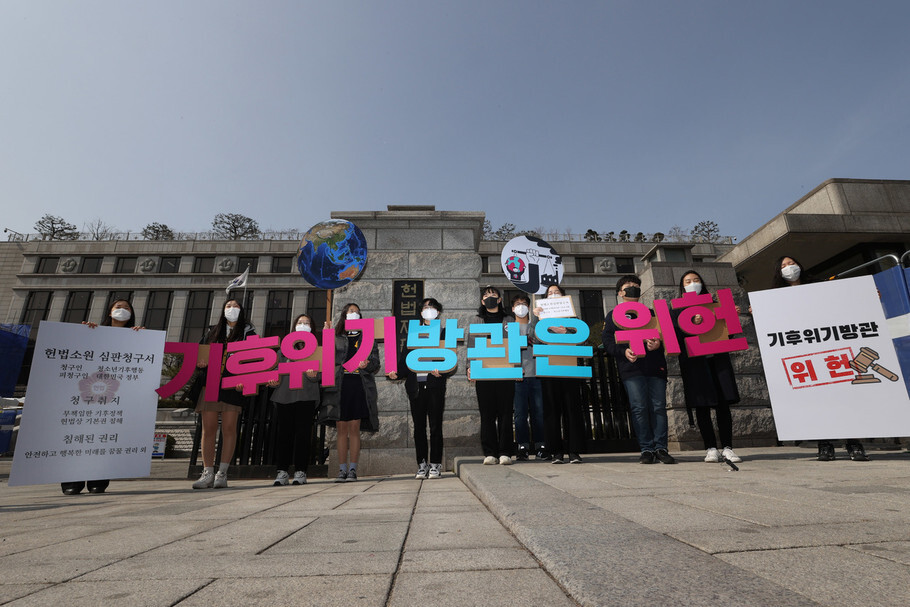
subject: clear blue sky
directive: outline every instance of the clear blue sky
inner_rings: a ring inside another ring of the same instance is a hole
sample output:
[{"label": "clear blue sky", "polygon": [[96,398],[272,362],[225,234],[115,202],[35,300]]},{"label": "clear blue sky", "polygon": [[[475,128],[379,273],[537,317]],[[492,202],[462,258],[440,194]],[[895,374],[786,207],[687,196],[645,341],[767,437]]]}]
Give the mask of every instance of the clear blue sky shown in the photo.
[{"label": "clear blue sky", "polygon": [[495,226],[510,220],[522,228],[655,232],[712,218],[725,234],[743,238],[828,177],[910,179],[907,153],[910,88],[910,3],[903,1],[651,1],[267,2],[206,1],[176,2],[8,0],[0,4],[0,189],[3,201],[2,226],[26,233],[46,211],[78,225],[99,218],[121,230],[137,230],[156,220],[179,230],[207,230],[217,212],[240,212],[256,219],[262,228],[305,229],[337,210],[384,210],[388,204],[434,204],[438,210],[484,210]]}]

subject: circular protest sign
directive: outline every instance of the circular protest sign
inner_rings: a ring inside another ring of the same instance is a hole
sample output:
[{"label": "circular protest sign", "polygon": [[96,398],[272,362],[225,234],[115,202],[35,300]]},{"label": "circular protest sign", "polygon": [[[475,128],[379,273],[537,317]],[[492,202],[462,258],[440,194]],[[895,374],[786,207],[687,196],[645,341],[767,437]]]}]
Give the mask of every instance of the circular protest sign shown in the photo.
[{"label": "circular protest sign", "polygon": [[501,255],[501,265],[505,274],[513,285],[525,292],[531,294],[544,294],[549,286],[560,283],[563,276],[563,266],[561,257],[552,246],[543,240],[532,236],[522,235],[510,240],[503,249]]},{"label": "circular protest sign", "polygon": [[355,279],[364,269],[367,259],[367,246],[365,237],[359,228],[351,222],[343,220],[329,220],[317,224],[310,228],[302,238],[298,251],[298,269],[302,277],[315,287],[325,289],[335,289],[346,285]]}]

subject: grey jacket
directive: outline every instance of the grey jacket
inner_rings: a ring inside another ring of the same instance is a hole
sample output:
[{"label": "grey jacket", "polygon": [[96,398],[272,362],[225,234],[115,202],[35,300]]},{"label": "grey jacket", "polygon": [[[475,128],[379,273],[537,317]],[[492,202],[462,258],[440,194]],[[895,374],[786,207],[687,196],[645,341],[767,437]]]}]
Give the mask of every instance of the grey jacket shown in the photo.
[{"label": "grey jacket", "polygon": [[[346,335],[335,335],[335,386],[323,390],[320,410],[317,416],[317,422],[333,426],[340,417],[340,401],[342,385],[345,371],[342,365],[347,358],[348,340]],[[369,413],[369,419],[364,419],[361,423],[361,431],[376,433],[379,427],[378,412],[378,398],[376,384],[374,375],[380,370],[380,364],[377,344],[374,342],[366,367],[358,372],[361,379],[366,397]]]},{"label": "grey jacket", "polygon": [[[270,398],[272,402],[283,404],[287,404],[304,401],[315,401],[318,405],[320,401],[320,379],[318,374],[316,378],[312,379],[304,372],[303,377],[302,387],[298,389],[290,389],[289,375],[282,375],[279,384],[274,390]],[[287,362],[288,359],[283,355],[280,355],[280,362]]]}]

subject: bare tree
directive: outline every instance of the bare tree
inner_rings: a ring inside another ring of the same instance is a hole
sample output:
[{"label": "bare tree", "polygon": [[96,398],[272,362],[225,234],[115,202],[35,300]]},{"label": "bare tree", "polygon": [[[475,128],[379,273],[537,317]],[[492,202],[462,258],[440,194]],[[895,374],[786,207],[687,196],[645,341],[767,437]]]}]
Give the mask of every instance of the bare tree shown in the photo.
[{"label": "bare tree", "polygon": [[676,225],[669,229],[665,239],[669,242],[685,242],[689,241],[689,232],[685,229],[680,226]]},{"label": "bare tree", "polygon": [[212,229],[216,238],[226,240],[254,240],[260,238],[260,230],[257,222],[250,218],[240,214],[232,213],[219,213],[214,218],[212,224]]},{"label": "bare tree", "polygon": [[665,234],[661,232],[655,232],[652,237],[652,241],[655,242],[659,243],[663,241],[665,237]]},{"label": "bare tree", "polygon": [[60,217],[46,214],[34,224],[34,229],[41,235],[44,240],[76,240],[78,237],[78,232],[76,226],[66,221]]},{"label": "bare tree", "polygon": [[166,240],[175,240],[175,233],[169,226],[157,222],[153,222],[144,227],[141,233],[144,239],[149,240],[161,241]]},{"label": "bare tree", "polygon": [[718,241],[720,236],[720,231],[718,225],[714,222],[710,220],[705,220],[696,224],[691,233],[691,240],[695,242],[704,242],[713,243]]},{"label": "bare tree", "polygon": [[115,229],[111,226],[105,223],[100,217],[84,224],[84,230],[90,235],[91,240],[100,241],[111,239],[115,233]]},{"label": "bare tree", "polygon": [[592,242],[599,242],[603,240],[603,239],[596,231],[592,229],[588,229],[585,233],[583,237],[585,241]]}]

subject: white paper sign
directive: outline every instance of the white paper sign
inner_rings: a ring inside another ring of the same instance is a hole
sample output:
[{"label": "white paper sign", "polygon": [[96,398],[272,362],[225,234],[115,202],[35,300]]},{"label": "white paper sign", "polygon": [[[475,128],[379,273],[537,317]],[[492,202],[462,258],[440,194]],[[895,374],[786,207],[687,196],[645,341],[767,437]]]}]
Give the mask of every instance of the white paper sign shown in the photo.
[{"label": "white paper sign", "polygon": [[577,317],[571,296],[554,296],[550,297],[537,299],[534,306],[541,308],[540,319],[553,318],[573,318]]},{"label": "white paper sign", "polygon": [[750,300],[779,440],[813,440],[910,436],[910,402],[885,318],[872,276],[861,277],[750,293]]},{"label": "white paper sign", "polygon": [[90,328],[82,324],[42,322],[39,328],[9,481],[9,485],[21,485],[149,476],[158,396],[154,391],[159,386],[166,332],[107,327]]}]

